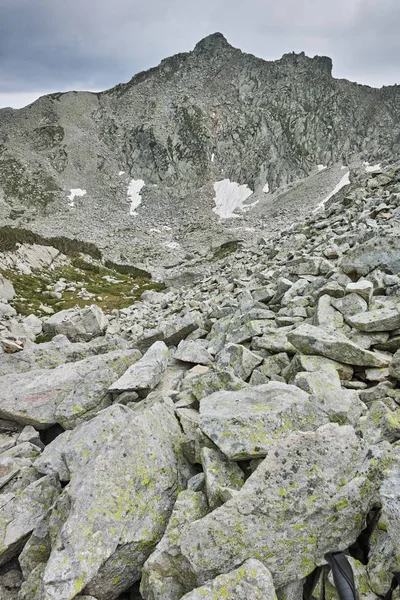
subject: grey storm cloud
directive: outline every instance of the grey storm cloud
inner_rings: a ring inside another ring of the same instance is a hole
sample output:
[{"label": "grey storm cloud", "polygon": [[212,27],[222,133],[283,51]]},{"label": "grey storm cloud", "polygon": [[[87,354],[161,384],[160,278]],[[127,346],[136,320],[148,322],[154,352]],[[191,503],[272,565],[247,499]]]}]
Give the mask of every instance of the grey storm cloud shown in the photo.
[{"label": "grey storm cloud", "polygon": [[44,90],[87,89],[103,89],[129,79],[137,72],[159,63],[161,59],[172,54],[190,50],[201,38],[220,30],[232,45],[269,60],[277,59],[286,52],[303,50],[309,55],[324,54],[332,57],[334,64],[334,75],[376,86],[400,83],[400,0],[231,0],[0,0],[0,93],[13,94]]}]

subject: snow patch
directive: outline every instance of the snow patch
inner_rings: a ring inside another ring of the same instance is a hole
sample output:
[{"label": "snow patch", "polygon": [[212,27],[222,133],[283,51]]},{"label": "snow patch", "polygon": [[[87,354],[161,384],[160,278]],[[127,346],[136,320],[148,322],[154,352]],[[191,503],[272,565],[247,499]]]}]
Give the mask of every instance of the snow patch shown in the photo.
[{"label": "snow patch", "polygon": [[[323,201],[319,203],[314,212],[319,209],[323,207],[327,201],[340,191],[343,187],[350,184],[350,172],[348,169],[346,173],[332,191]],[[342,169],[344,168],[348,168],[346,167],[342,167]]]},{"label": "snow patch", "polygon": [[240,215],[234,214],[234,211],[239,210],[243,212],[256,205],[259,201],[256,201],[250,205],[244,205],[244,203],[254,192],[246,185],[240,185],[235,182],[231,182],[228,178],[215,183],[214,188],[216,195],[214,199],[216,205],[213,211],[222,218],[239,218]]},{"label": "snow patch", "polygon": [[76,189],[70,189],[70,195],[68,195],[68,199],[71,201],[67,204],[71,207],[72,207],[76,206],[74,201],[75,197],[82,197],[86,195],[86,190],[83,190],[79,188],[74,188]]},{"label": "snow patch", "polygon": [[121,176],[126,173],[124,172],[126,171],[119,171],[118,175]]},{"label": "snow patch", "polygon": [[141,203],[142,198],[140,192],[146,183],[140,179],[138,180],[132,179],[128,187],[127,194],[131,201],[130,212],[130,216],[137,216],[136,210]]},{"label": "snow patch", "polygon": [[381,165],[380,163],[376,165],[371,165],[367,164],[365,170],[366,173],[372,173],[381,171]]},{"label": "snow patch", "polygon": [[318,164],[317,167],[318,171],[322,171],[327,169],[327,166],[326,165]]},{"label": "snow patch", "polygon": [[215,153],[212,153],[211,157],[211,161],[213,164],[215,157]]},{"label": "snow patch", "polygon": [[269,186],[268,181],[263,188],[263,192],[267,194],[268,194],[270,190],[269,191]]}]

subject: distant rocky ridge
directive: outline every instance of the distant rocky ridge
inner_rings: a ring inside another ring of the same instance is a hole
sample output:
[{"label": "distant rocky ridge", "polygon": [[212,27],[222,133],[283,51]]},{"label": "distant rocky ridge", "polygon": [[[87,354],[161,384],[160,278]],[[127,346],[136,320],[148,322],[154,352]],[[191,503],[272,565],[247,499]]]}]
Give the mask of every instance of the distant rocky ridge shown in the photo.
[{"label": "distant rocky ridge", "polygon": [[[256,231],[270,230],[273,213],[279,208],[282,188],[311,174],[323,180],[326,194],[341,180],[338,174],[318,173],[316,165],[327,166],[359,166],[364,162],[389,164],[400,150],[400,88],[396,86],[374,89],[331,77],[331,60],[326,57],[309,58],[302,54],[286,54],[279,61],[267,62],[232,47],[220,33],[201,40],[192,52],[177,55],[163,60],[159,66],[137,75],[129,82],[101,93],[73,92],[47,95],[22,110],[0,109],[0,223],[30,229],[46,237],[65,236],[97,244],[108,259],[139,265],[150,270],[158,266],[169,267],[191,256],[200,258],[218,244],[235,239],[248,238]],[[313,199],[306,194],[297,200],[304,213],[313,208]],[[219,181],[219,208],[215,213],[215,185]]]}]

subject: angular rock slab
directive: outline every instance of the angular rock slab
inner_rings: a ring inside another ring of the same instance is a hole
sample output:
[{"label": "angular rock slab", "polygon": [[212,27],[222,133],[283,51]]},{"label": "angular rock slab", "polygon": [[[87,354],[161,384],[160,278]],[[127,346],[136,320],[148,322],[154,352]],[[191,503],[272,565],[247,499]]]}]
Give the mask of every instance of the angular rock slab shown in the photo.
[{"label": "angular rock slab", "polygon": [[181,445],[183,437],[172,406],[161,402],[150,404],[141,412],[132,411],[125,428],[116,438],[103,445],[93,458],[75,472],[54,510],[64,515],[58,535],[54,531],[51,552],[35,600],[63,600],[74,597],[81,591],[100,600],[112,600],[140,578],[141,568],[164,532],[178,493],[192,474],[182,456]]},{"label": "angular rock slab", "polygon": [[379,484],[378,475],[382,454],[372,451],[355,433],[352,427],[326,424],[314,432],[296,432],[272,444],[266,457],[236,495],[224,505],[203,518],[187,526],[182,534],[180,548],[182,557],[188,561],[192,573],[200,585],[224,572],[231,571],[250,558],[257,558],[271,571],[276,588],[302,578],[313,571],[316,565],[324,563],[323,555],[331,548],[346,548],[354,542],[365,525],[365,518],[374,501]]},{"label": "angular rock slab", "polygon": [[288,334],[288,340],[302,353],[308,355],[320,355],[342,363],[359,366],[380,367],[384,367],[388,365],[388,361],[383,357],[363,349],[356,344],[352,342],[344,335],[332,329],[316,327],[308,324],[303,324]]},{"label": "angular rock slab", "polygon": [[357,392],[352,390],[348,390],[341,387],[340,379],[333,365],[325,371],[303,372],[297,374],[294,381],[295,385],[302,389],[308,393],[313,395],[313,399],[320,404],[322,409],[329,417],[330,421],[356,426],[362,414],[366,412],[367,408],[360,400]]},{"label": "angular rock slab", "polygon": [[250,559],[237,569],[225,574],[219,576],[209,583],[201,587],[194,590],[182,597],[182,600],[205,600],[206,598],[218,600],[228,599],[233,600],[277,600],[271,573],[260,561],[254,559]]},{"label": "angular rock slab", "polygon": [[159,383],[164,372],[166,371],[168,363],[168,348],[165,343],[161,341],[156,341],[137,363],[132,366],[116,381],[110,386],[109,391],[115,392],[136,391],[146,392],[152,390]]},{"label": "angular rock slab", "polygon": [[22,492],[18,493],[3,494],[0,498],[0,565],[4,564],[19,553],[28,536],[45,515],[61,491],[61,487],[56,477],[52,476],[46,476],[30,484]]},{"label": "angular rock slab", "polygon": [[177,350],[175,354],[175,359],[185,362],[206,365],[210,365],[213,361],[211,356],[203,346],[196,340],[182,340],[179,344]]},{"label": "angular rock slab", "polygon": [[68,481],[102,450],[103,446],[115,440],[127,426],[129,421],[133,419],[134,413],[130,409],[117,403],[101,411],[94,417],[73,430],[66,431],[58,436],[53,442],[46,446],[43,452],[35,462],[35,467],[40,473],[57,475],[61,481]]},{"label": "angular rock slab", "polygon": [[251,374],[254,369],[263,362],[263,358],[253,353],[243,346],[235,344],[229,343],[223,349],[216,357],[216,365],[219,370],[232,370],[235,375],[245,381]]},{"label": "angular rock slab", "polygon": [[399,513],[400,491],[400,449],[397,445],[394,450],[392,463],[387,471],[380,491],[380,495],[382,503],[382,518],[386,526],[386,530],[394,550],[395,562],[397,566],[400,555],[400,517]]},{"label": "angular rock slab", "polygon": [[189,579],[181,584],[176,578],[165,576],[170,566],[170,556],[179,553],[179,545],[181,533],[188,524],[205,516],[209,512],[206,497],[203,492],[196,492],[189,489],[179,494],[166,530],[163,537],[143,567],[140,590],[143,597],[147,600],[178,600],[189,589],[194,585],[190,586],[190,575],[184,560],[180,566],[180,571],[183,575],[186,569]]},{"label": "angular rock slab", "polygon": [[117,338],[108,340],[101,338],[90,343],[71,343],[66,336],[60,335],[55,337],[49,342],[38,344],[33,344],[24,348],[24,350],[13,355],[7,354],[0,354],[0,375],[23,373],[35,369],[51,369],[68,362],[75,362],[97,355],[108,353],[119,349],[124,350],[127,348],[127,342],[121,338]]},{"label": "angular rock slab", "polygon": [[375,237],[359,245],[347,252],[340,265],[343,271],[348,274],[356,272],[359,275],[366,275],[378,267],[387,269],[394,274],[400,273],[400,235],[395,235],[389,234],[382,237]]},{"label": "angular rock slab", "polygon": [[23,425],[32,425],[37,429],[46,429],[57,423],[68,429],[91,417],[112,401],[105,396],[111,383],[116,379],[133,363],[137,360],[140,353],[136,350],[123,351],[117,351],[99,356],[92,357],[75,363],[68,363],[51,370],[33,370],[16,376],[11,374],[0,377],[0,417],[14,421]]},{"label": "angular rock slab", "polygon": [[400,310],[387,308],[383,308],[378,310],[361,313],[351,316],[346,317],[346,321],[351,325],[357,329],[364,332],[391,331],[400,328]]},{"label": "angular rock slab", "polygon": [[208,503],[211,511],[225,502],[226,499],[224,493],[225,489],[238,491],[243,486],[244,480],[244,473],[237,463],[233,461],[228,461],[224,455],[219,450],[203,447],[201,450],[201,461],[205,476],[205,480]]},{"label": "angular rock slab", "polygon": [[43,333],[52,335],[63,334],[67,336],[70,341],[75,342],[88,341],[99,336],[103,335],[108,325],[108,320],[101,309],[95,305],[77,310],[74,308],[61,311],[53,315],[43,323]]},{"label": "angular rock slab", "polygon": [[235,392],[220,391],[200,400],[200,428],[218,447],[230,460],[240,460],[261,457],[265,456],[274,440],[283,436],[294,430],[314,430],[328,422],[328,418],[322,410],[310,401],[310,396],[305,392],[294,386],[278,382],[271,382],[267,384],[248,388]]},{"label": "angular rock slab", "polygon": [[228,371],[211,371],[204,374],[200,374],[182,381],[182,390],[187,392],[198,401],[207,396],[219,390],[239,390],[247,387],[247,384],[241,379],[237,377],[232,373]]}]

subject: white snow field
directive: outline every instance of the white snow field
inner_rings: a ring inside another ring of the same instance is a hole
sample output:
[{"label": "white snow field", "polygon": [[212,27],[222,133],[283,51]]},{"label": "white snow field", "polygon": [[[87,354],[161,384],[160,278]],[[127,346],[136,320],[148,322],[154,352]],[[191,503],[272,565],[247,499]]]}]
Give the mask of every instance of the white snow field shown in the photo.
[{"label": "white snow field", "polygon": [[130,210],[130,216],[137,216],[136,210],[141,203],[142,198],[140,192],[146,183],[141,179],[138,180],[132,179],[128,187],[127,194],[131,201]]},{"label": "white snow field", "polygon": [[239,218],[240,216],[234,212],[238,210],[244,212],[259,202],[257,201],[249,205],[244,205],[244,202],[254,193],[246,184],[240,185],[235,182],[231,182],[228,178],[215,183],[214,188],[216,195],[214,199],[216,207],[212,210],[223,219],[232,218]]}]

